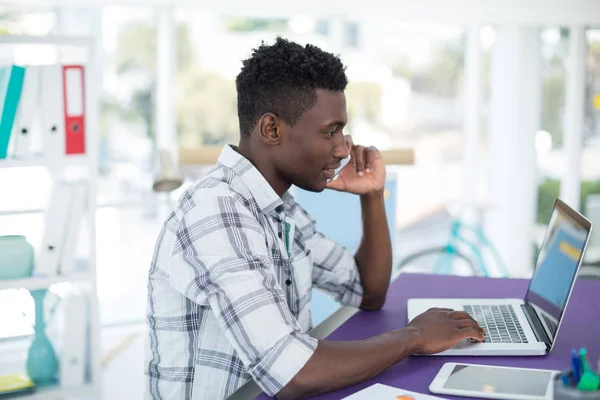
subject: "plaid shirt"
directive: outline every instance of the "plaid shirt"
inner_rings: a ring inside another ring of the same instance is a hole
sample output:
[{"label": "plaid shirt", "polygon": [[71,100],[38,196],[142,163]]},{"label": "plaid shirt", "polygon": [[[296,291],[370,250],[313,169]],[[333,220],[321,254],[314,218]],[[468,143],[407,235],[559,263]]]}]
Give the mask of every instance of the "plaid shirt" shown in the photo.
[{"label": "plaid shirt", "polygon": [[362,299],[362,287],[353,255],[315,230],[314,220],[287,193],[281,199],[251,163],[229,146],[225,146],[215,169],[186,190],[173,213],[169,217],[160,233],[149,273],[148,290],[148,315],[149,333],[147,338],[145,368],[147,379],[146,397],[156,399],[224,399],[250,379],[254,379],[264,392],[272,396],[279,392],[302,368],[316,349],[317,340],[308,335],[311,325],[311,290],[313,285],[327,292],[344,305],[358,307]]}]

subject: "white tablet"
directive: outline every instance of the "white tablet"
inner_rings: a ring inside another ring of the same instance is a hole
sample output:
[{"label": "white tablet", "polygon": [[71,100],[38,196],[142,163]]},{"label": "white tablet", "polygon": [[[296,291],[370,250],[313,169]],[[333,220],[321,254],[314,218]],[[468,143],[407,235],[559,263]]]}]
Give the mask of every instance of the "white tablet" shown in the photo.
[{"label": "white tablet", "polygon": [[521,400],[551,400],[553,379],[559,371],[510,367],[504,367],[470,364],[445,363],[428,388],[432,393],[470,397],[496,399]]}]

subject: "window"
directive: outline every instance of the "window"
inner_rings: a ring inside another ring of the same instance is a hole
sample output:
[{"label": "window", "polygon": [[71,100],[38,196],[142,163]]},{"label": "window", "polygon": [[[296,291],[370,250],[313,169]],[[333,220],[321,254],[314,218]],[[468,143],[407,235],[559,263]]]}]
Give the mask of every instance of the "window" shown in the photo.
[{"label": "window", "polygon": [[27,35],[42,36],[53,32],[56,28],[56,22],[57,16],[54,10],[49,7],[38,7],[10,5],[0,5],[0,34],[19,35]]},{"label": "window", "polygon": [[[566,65],[569,57],[568,50],[569,30],[565,28],[550,28],[542,30],[542,53],[543,57],[542,72],[542,129],[536,138],[536,145],[538,152],[538,171],[540,178],[538,189],[538,207],[537,222],[538,239],[541,241],[554,201],[560,195],[560,183],[563,173],[565,158],[563,143],[565,110],[566,79]],[[600,203],[600,166],[597,162],[600,152],[600,30],[591,28],[586,31],[586,74],[584,106],[584,129],[582,133],[581,170],[581,195],[579,207],[583,213],[597,215]]]},{"label": "window", "polygon": [[155,10],[148,8],[105,7],[102,11],[102,30],[103,80],[99,114],[100,126],[97,237],[98,290],[100,309],[100,322],[105,325],[142,320],[145,316],[147,275],[156,239],[166,212],[162,212],[168,198],[152,192],[156,130],[155,124],[156,52],[156,33]]},{"label": "window", "polygon": [[362,23],[357,31],[359,35],[357,48],[344,48],[343,57],[348,67],[350,82],[347,92],[349,119],[348,130],[357,142],[375,145],[382,149],[407,146],[414,148],[416,155],[416,164],[408,168],[388,168],[396,174],[403,187],[410,187],[398,200],[398,224],[401,225],[436,204],[443,203],[461,196],[463,144],[462,124],[463,118],[462,87],[464,65],[464,31],[460,26],[399,23],[392,21],[367,20]]},{"label": "window", "polygon": [[[583,144],[581,164],[581,209],[594,224],[600,224],[600,164],[597,160],[600,160],[600,28],[587,29],[587,70],[585,96],[585,128],[583,136]],[[586,260],[590,262],[596,262],[600,260],[600,235],[597,230],[592,233],[588,252],[586,254]]]},{"label": "window", "polygon": [[536,134],[536,144],[538,175],[537,207],[536,226],[536,240],[541,243],[555,200],[559,196],[564,158],[563,140],[566,84],[566,68],[565,63],[568,56],[568,30],[558,27],[544,28],[541,32],[542,54],[541,75],[542,81],[541,118],[541,131]]}]

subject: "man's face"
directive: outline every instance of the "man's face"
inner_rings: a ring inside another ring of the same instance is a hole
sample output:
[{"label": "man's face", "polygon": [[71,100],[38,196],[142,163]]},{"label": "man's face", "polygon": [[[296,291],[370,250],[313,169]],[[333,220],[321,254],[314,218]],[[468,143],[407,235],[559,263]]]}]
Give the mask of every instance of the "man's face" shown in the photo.
[{"label": "man's face", "polygon": [[344,135],[342,131],[347,122],[347,116],[345,94],[341,91],[334,92],[320,89],[316,89],[317,99],[316,105],[305,113],[298,119],[293,127],[285,124],[282,142],[278,150],[278,169],[280,174],[287,182],[306,190],[317,192],[325,190],[327,181],[333,177],[333,170],[339,166],[340,160],[348,156],[348,151],[345,145]]}]

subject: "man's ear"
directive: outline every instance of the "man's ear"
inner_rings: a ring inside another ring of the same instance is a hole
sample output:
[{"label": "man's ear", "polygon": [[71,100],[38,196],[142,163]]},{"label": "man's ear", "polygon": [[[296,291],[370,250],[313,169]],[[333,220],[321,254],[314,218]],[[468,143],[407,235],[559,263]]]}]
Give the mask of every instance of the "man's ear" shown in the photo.
[{"label": "man's ear", "polygon": [[282,122],[280,118],[276,115],[270,112],[263,114],[258,123],[259,133],[261,141],[267,145],[271,146],[280,144],[281,140],[282,126]]}]

